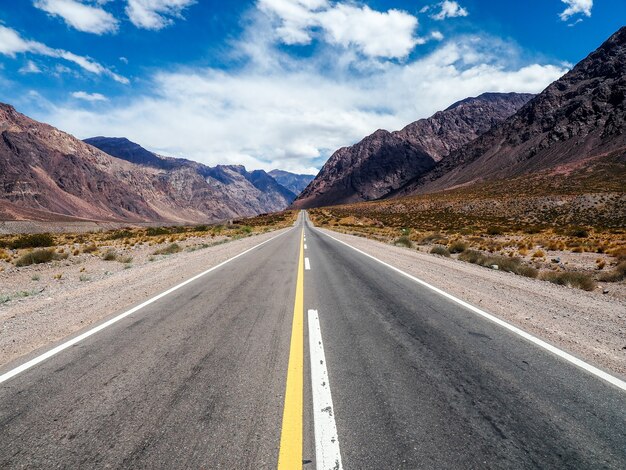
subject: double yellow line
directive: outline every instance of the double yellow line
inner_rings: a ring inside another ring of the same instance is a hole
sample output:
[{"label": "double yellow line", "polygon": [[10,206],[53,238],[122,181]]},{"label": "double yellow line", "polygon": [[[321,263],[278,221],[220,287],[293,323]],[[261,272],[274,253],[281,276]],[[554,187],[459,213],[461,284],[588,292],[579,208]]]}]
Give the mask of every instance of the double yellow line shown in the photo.
[{"label": "double yellow line", "polygon": [[290,349],[283,416],[278,466],[278,470],[291,470],[302,469],[303,427],[303,371],[304,357],[303,342],[304,300],[303,296],[304,284],[304,229],[302,229],[300,241],[300,251],[298,265],[296,290]]}]

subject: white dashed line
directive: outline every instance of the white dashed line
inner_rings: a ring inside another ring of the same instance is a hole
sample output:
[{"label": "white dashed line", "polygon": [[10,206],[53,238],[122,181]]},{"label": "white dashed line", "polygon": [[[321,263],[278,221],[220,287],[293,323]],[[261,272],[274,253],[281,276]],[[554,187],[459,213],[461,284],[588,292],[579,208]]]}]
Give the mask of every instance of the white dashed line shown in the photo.
[{"label": "white dashed line", "polygon": [[306,251],[307,248],[307,244],[304,244],[304,248]]},{"label": "white dashed line", "polygon": [[311,269],[310,262],[308,257],[306,257],[305,260],[305,270],[309,270]]},{"label": "white dashed line", "polygon": [[309,345],[310,351],[312,392],[316,457],[316,469],[321,470],[342,470],[342,464],[337,430],[329,380],[321,334],[321,330],[317,310],[308,310]]}]

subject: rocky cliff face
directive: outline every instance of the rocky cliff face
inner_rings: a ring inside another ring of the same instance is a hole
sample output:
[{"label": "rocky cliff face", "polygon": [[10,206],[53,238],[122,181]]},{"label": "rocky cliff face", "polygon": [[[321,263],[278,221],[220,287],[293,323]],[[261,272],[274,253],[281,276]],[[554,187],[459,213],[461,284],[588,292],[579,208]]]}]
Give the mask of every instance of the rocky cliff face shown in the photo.
[{"label": "rocky cliff face", "polygon": [[613,155],[626,150],[626,28],[625,26],[560,79],[553,83],[543,92],[523,107],[512,117],[496,126],[469,144],[452,153],[441,161],[430,173],[409,184],[398,192],[399,195],[434,191],[485,181],[505,179],[567,166],[579,165],[603,155]]},{"label": "rocky cliff face", "polygon": [[495,124],[507,118],[531,99],[533,95],[510,93],[487,93],[478,97],[465,99],[428,118],[417,121],[396,132],[378,131],[352,146],[340,149],[333,154],[317,176],[300,195],[292,206],[303,208],[371,200],[382,198],[433,169],[447,155],[491,128]]},{"label": "rocky cliff face", "polygon": [[[53,127],[33,120],[17,112],[9,105],[0,104],[0,198],[13,210],[0,215],[5,218],[18,207],[53,214],[96,220],[185,222],[202,222],[247,216],[282,209],[291,202],[293,195],[278,185],[264,184],[262,189],[257,188],[242,172],[233,171],[233,179],[240,182],[239,186],[221,182],[210,174],[213,169],[187,160],[163,159],[166,164],[160,164],[156,155],[143,155],[147,160],[135,163],[114,157]],[[133,144],[134,159],[144,150]]]}]

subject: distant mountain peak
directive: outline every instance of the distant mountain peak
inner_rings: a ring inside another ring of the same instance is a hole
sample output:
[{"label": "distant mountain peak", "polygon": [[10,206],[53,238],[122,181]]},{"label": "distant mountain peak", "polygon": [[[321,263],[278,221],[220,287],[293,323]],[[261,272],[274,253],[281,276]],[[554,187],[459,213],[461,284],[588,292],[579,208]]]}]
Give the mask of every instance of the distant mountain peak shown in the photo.
[{"label": "distant mountain peak", "polygon": [[460,101],[443,111],[439,111],[429,118],[418,120],[395,132],[380,129],[352,146],[339,149],[331,156],[315,179],[309,184],[292,206],[302,208],[378,199],[393,192],[413,179],[426,173],[452,151],[464,145],[514,113],[531,99],[533,95],[513,93],[488,93]]}]

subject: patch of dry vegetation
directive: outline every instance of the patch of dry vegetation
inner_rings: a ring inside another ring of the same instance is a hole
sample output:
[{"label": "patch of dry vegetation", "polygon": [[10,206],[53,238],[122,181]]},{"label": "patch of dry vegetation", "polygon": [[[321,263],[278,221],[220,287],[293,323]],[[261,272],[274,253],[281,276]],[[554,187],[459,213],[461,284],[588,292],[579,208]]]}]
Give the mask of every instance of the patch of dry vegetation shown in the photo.
[{"label": "patch of dry vegetation", "polygon": [[607,180],[607,185],[602,187],[603,182],[595,177],[583,183],[583,191],[567,184],[557,192],[545,177],[510,182],[507,190],[498,183],[440,193],[404,198],[315,209],[309,211],[310,217],[316,225],[355,235],[409,247],[409,243],[425,246],[427,251],[444,256],[449,255],[465,261],[514,273],[572,287],[593,290],[598,282],[624,282],[626,274],[626,195],[620,175],[626,178],[623,168]]},{"label": "patch of dry vegetation", "polygon": [[[121,229],[88,233],[40,234],[8,235],[0,236],[0,263],[7,262],[18,268],[35,264],[49,263],[87,256],[95,256],[107,261],[117,261],[129,266],[133,259],[130,253],[134,247],[147,245],[154,248],[154,253],[168,255],[180,252],[183,248],[179,243],[185,243],[190,251],[207,247],[219,243],[287,227],[294,224],[297,215],[297,211],[285,211],[280,213],[260,215],[256,217],[237,220],[226,224],[204,224],[189,226],[128,227]],[[216,240],[211,242],[206,238]]]}]

